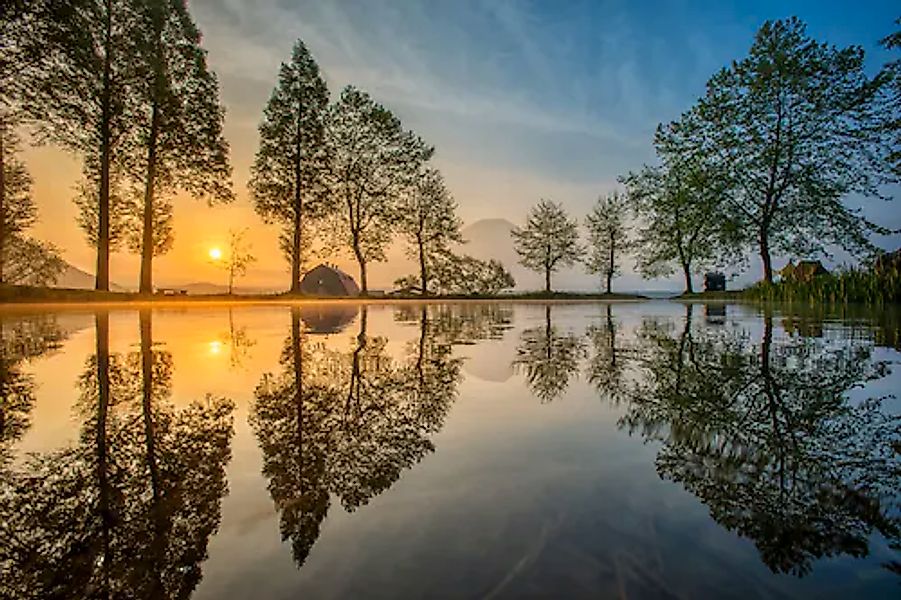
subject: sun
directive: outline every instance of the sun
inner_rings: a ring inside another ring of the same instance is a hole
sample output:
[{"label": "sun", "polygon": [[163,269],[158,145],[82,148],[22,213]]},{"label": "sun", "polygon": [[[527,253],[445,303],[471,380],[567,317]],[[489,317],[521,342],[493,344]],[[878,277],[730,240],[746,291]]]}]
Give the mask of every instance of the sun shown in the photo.
[{"label": "sun", "polygon": [[208,254],[211,260],[220,260],[222,257],[222,251],[218,247],[214,247],[209,249]]}]

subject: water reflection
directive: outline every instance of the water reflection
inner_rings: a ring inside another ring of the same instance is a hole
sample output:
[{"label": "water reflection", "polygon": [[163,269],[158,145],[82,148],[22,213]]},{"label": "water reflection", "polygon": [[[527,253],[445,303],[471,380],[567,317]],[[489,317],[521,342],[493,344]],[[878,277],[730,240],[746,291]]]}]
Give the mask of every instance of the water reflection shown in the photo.
[{"label": "water reflection", "polygon": [[531,392],[543,403],[550,402],[564,393],[573,377],[577,376],[581,359],[585,356],[585,343],[579,336],[571,332],[561,332],[552,324],[551,305],[545,305],[545,326],[526,329],[522,332],[513,366],[524,373]]},{"label": "water reflection", "polygon": [[0,470],[6,469],[10,460],[11,448],[24,434],[30,425],[30,417],[35,401],[35,383],[33,377],[22,370],[23,363],[59,348],[66,337],[53,315],[34,315],[19,318],[0,317]]},{"label": "water reflection", "polygon": [[368,307],[360,308],[359,331],[348,349],[335,349],[320,341],[314,342],[297,308],[291,310],[291,330],[281,357],[281,373],[265,374],[255,390],[251,421],[264,457],[263,472],[269,480],[269,491],[280,515],[282,540],[290,540],[296,565],[302,566],[318,536],[321,523],[329,509],[331,493],[350,512],[390,487],[410,467],[435,449],[429,437],[439,431],[456,396],[461,373],[459,359],[453,358],[443,321],[432,321],[425,305],[418,310],[419,336],[407,346],[404,358],[396,361],[386,350],[387,338],[367,335]]},{"label": "water reflection", "polygon": [[[379,306],[334,305],[90,314],[95,336],[67,329],[71,314],[0,318],[0,597],[136,597],[241,596],[261,585],[260,595],[357,595],[375,581],[372,595],[420,595],[448,573],[468,573],[439,583],[457,595],[567,591],[703,596],[741,579],[742,590],[803,595],[840,579],[867,591],[884,591],[901,535],[901,428],[896,408],[873,396],[892,391],[888,361],[898,353],[875,347],[892,341],[893,315],[866,318],[810,312],[762,313],[735,305],[535,305],[426,303]],[[237,433],[227,520],[219,530],[236,409],[241,420]],[[463,376],[466,360],[507,374],[507,378]],[[211,398],[186,403],[214,386],[240,402]],[[62,404],[74,423],[53,420]],[[690,539],[698,544],[689,557],[683,551]]]},{"label": "water reflection", "polygon": [[225,466],[230,456],[232,402],[212,397],[178,408],[170,402],[172,355],[153,344],[151,313],[140,313],[140,351],[126,354],[110,352],[109,315],[101,312],[95,316],[96,345],[79,378],[75,414],[81,429],[77,442],[63,449],[26,455],[20,468],[3,473],[4,494],[0,495],[0,520],[4,542],[0,550],[0,591],[4,597],[123,597],[187,598],[199,582],[209,538],[218,528],[221,498],[226,494]]},{"label": "water reflection", "polygon": [[690,305],[681,331],[674,331],[671,322],[646,321],[638,335],[642,348],[638,367],[641,373],[620,426],[661,444],[655,465],[661,477],[680,483],[709,507],[711,516],[721,525],[753,540],[764,563],[774,571],[805,575],[816,558],[838,555],[867,556],[871,534],[877,531],[897,547],[899,537],[898,484],[901,467],[898,444],[901,439],[899,420],[883,411],[881,397],[855,403],[849,400],[846,392],[885,375],[887,364],[871,360],[871,345],[845,340],[840,344],[828,344],[815,338],[775,338],[772,315],[765,315],[759,343],[743,328],[693,328]]}]

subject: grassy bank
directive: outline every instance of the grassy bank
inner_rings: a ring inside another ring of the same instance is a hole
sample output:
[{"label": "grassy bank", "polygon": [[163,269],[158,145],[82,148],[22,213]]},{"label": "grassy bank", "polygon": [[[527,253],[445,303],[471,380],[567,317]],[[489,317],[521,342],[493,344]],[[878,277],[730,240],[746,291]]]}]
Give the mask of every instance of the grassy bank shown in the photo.
[{"label": "grassy bank", "polygon": [[756,301],[812,304],[855,304],[884,305],[901,303],[901,273],[896,268],[880,273],[862,270],[852,270],[813,277],[810,281],[783,281],[771,284],[762,282],[748,288],[741,293],[744,298]]}]

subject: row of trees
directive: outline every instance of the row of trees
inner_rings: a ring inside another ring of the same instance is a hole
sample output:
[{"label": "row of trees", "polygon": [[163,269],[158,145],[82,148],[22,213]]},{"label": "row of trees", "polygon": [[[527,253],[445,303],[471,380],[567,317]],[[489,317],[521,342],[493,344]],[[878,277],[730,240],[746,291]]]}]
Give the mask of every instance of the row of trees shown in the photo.
[{"label": "row of trees", "polygon": [[[870,221],[843,202],[850,193],[885,199],[884,186],[899,181],[898,135],[901,106],[901,61],[891,61],[871,78],[864,71],[864,50],[857,46],[839,48],[810,38],[802,21],[793,18],[765,23],[756,35],[748,56],[720,70],[708,81],[705,95],[676,121],[658,126],[653,143],[660,163],[622,176],[626,197],[613,195],[599,201],[586,222],[590,242],[585,263],[590,272],[604,275],[608,293],[611,279],[619,270],[618,255],[633,249],[639,272],[650,278],[682,272],[687,292],[693,292],[691,275],[705,269],[729,265],[743,267],[749,250],[759,254],[765,282],[773,282],[773,254],[797,257],[823,256],[836,246],[861,257],[876,252],[871,236],[893,232]],[[526,226],[512,233],[523,265],[545,274],[545,289],[550,292],[550,275],[558,268],[575,264],[586,255],[578,240],[577,223],[567,217],[560,206],[543,200],[530,214]],[[630,212],[638,223],[631,241],[625,227]],[[899,48],[899,32],[882,40],[886,48]]]},{"label": "row of trees", "polygon": [[349,250],[358,265],[362,294],[368,291],[368,268],[371,263],[385,260],[387,248],[397,234],[405,244],[408,256],[417,262],[418,274],[398,280],[398,285],[425,295],[437,290],[446,293],[491,293],[514,284],[500,263],[481,261],[452,252],[453,246],[464,243],[457,206],[440,172],[428,163],[435,149],[404,127],[398,117],[363,91],[348,85],[331,104],[327,87],[317,64],[302,40],[296,41],[290,61],[281,65],[277,84],[265,108],[259,129],[260,139],[249,187],[256,210],[266,222],[282,226],[281,247],[291,269],[291,292],[299,292],[302,271],[318,246],[326,251]]},{"label": "row of trees", "polygon": [[588,246],[583,245],[580,241],[578,221],[568,216],[562,205],[548,200],[541,200],[530,212],[525,226],[514,228],[511,233],[521,263],[528,268],[544,274],[545,292],[551,293],[551,275],[558,270],[582,262],[589,273],[600,275],[604,281],[606,293],[611,293],[613,277],[622,271],[622,255],[633,246],[629,233],[629,209],[627,198],[616,191],[604,197],[600,197],[585,220],[588,237]]},{"label": "row of trees", "polygon": [[[8,127],[29,124],[39,142],[51,142],[83,158],[82,179],[78,187],[79,223],[97,250],[96,290],[109,290],[109,252],[122,244],[141,255],[140,291],[152,292],[152,258],[166,251],[172,244],[172,198],[180,191],[213,203],[232,200],[228,146],[222,134],[224,110],[220,104],[217,79],[208,68],[200,33],[191,19],[185,0],[75,0],[63,3],[46,0],[13,4],[3,12],[1,119]],[[0,231],[0,249],[5,234]]]}]

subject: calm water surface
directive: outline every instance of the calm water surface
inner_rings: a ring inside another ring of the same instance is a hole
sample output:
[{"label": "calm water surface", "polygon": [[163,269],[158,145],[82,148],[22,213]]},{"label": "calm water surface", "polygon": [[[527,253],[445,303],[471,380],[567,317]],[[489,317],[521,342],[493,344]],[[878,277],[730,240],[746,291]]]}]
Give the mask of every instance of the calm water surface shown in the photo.
[{"label": "calm water surface", "polygon": [[0,311],[0,597],[280,598],[299,597],[511,597],[534,596],[650,598],[771,597],[898,597],[901,592],[901,430],[898,399],[901,321],[897,312],[833,315],[659,301],[640,304],[541,304],[324,305],[53,312]]}]

